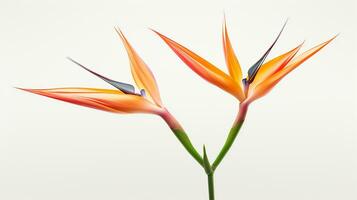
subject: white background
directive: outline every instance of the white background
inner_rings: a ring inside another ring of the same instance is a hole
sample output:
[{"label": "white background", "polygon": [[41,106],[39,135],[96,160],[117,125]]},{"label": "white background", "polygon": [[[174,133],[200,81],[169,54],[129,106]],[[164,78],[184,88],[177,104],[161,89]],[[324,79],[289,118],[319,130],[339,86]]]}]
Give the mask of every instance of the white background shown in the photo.
[{"label": "white background", "polygon": [[263,1],[144,1],[31,1],[1,0],[0,5],[0,97],[0,200],[81,200],[114,199],[137,200],[151,199],[174,200],[208,200],[205,173],[186,153],[161,119],[150,115],[117,115],[81,107],[19,91],[12,87],[42,88],[75,86],[111,88],[107,84],[69,62],[65,57],[70,56],[98,72],[120,81],[133,83],[125,51],[113,27],[118,25],[151,68],[156,76],[164,103],[184,126],[194,143],[199,149],[206,143],[209,156],[213,159],[222,144],[236,114],[237,102],[234,98],[203,80],[184,65],[162,41],[147,28],[154,28],[182,43],[225,70],[221,39],[221,25],[225,11],[231,40],[245,71],[261,56],[276,36],[286,18],[291,18],[285,31],[270,57],[286,51],[306,39],[304,50],[331,37],[337,33],[341,33],[339,37],[315,56],[289,75],[269,94],[252,105],[238,140],[216,173],[216,191],[218,200],[240,199],[309,200],[352,200],[357,198],[356,73],[356,4],[353,0],[323,1],[300,0],[296,1],[277,0]]}]

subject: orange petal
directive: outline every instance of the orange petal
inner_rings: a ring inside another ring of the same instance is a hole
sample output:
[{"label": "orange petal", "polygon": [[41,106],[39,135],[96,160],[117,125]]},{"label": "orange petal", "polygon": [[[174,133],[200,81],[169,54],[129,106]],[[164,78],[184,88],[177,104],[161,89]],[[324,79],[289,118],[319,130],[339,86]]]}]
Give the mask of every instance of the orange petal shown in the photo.
[{"label": "orange petal", "polygon": [[156,104],[162,107],[162,102],[160,96],[159,90],[155,79],[153,74],[149,68],[139,55],[136,52],[120,30],[116,28],[116,30],[118,34],[121,38],[123,42],[130,60],[131,70],[134,79],[137,85],[140,89],[144,89],[146,92],[148,97],[153,100]]},{"label": "orange petal", "polygon": [[225,56],[226,64],[228,68],[230,75],[237,84],[239,87],[242,94],[241,96],[244,96],[242,81],[242,72],[241,67],[233,49],[229,38],[227,28],[226,21],[224,21],[224,23],[222,33],[223,42],[224,52]]},{"label": "orange petal", "polygon": [[157,114],[161,112],[160,108],[142,97],[137,95],[124,94],[123,92],[116,90],[103,89],[87,88],[64,88],[42,89],[26,89],[18,88],[35,94],[36,94],[67,102],[83,106],[101,110],[110,112],[119,113],[153,113]]},{"label": "orange petal", "polygon": [[209,62],[188,49],[165,36],[153,30],[156,33],[161,37],[164,41],[179,57],[183,62],[187,65],[196,73],[200,76],[207,81],[228,92],[234,96],[241,101],[243,101],[245,97],[238,85],[237,85],[233,79],[215,66]]},{"label": "orange petal", "polygon": [[324,47],[334,39],[337,37],[335,35],[334,37],[327,41],[318,45],[303,53],[291,60],[287,66],[274,74],[258,85],[256,87],[254,91],[250,97],[248,97],[247,102],[251,102],[263,96],[269,92],[277,83],[289,73],[320,50]]},{"label": "orange petal", "polygon": [[255,85],[256,86],[265,80],[273,74],[285,67],[291,60],[301,48],[302,44],[300,44],[300,45],[293,49],[281,55],[274,58],[262,65],[257,73],[255,78],[253,82],[249,85],[250,89],[254,90]]}]

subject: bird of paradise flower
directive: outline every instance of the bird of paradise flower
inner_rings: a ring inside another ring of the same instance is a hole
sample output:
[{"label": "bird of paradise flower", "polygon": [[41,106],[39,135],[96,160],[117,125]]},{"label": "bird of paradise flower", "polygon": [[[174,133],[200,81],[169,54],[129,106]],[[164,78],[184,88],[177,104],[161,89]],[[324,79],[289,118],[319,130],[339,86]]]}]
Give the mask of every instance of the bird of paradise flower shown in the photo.
[{"label": "bird of paradise flower", "polygon": [[190,155],[202,166],[206,173],[208,178],[208,182],[209,200],[215,200],[213,174],[233,144],[244,122],[249,105],[254,101],[264,96],[281,80],[288,74],[332,41],[336,36],[298,55],[297,54],[303,43],[287,52],[280,55],[266,62],[265,61],[270,52],[278,40],[286,24],[285,24],[272,44],[259,60],[249,68],[247,77],[243,78],[241,67],[230,41],[225,20],[224,20],[222,32],[224,54],[229,74],[226,73],[206,60],[182,45],[154,30],[159,36],[175,53],[186,65],[205,80],[231,94],[239,101],[239,110],[236,118],[224,144],[221,150],[212,164],[210,162],[207,155],[205,145],[203,148],[203,155],[200,154],[192,144],[187,134],[176,118],[169,112],[162,102],[157,84],[153,74],[146,64],[134,49],[121,31],[117,28],[115,29],[122,41],[127,52],[130,62],[131,72],[138,89],[136,90],[133,85],[113,80],[97,73],[70,58],[70,60],[84,69],[108,83],[117,89],[80,88],[76,87],[70,88],[30,89],[19,88],[19,89],[40,95],[79,105],[115,113],[148,113],[158,115],[166,122],[177,138]]}]

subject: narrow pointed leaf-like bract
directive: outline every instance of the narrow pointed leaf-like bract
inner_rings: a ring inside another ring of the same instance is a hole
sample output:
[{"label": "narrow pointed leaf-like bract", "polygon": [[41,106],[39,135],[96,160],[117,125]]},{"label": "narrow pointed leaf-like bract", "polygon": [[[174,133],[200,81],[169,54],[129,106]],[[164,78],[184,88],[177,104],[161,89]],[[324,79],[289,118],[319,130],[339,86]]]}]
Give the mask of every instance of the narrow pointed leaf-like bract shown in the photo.
[{"label": "narrow pointed leaf-like bract", "polygon": [[211,174],[213,171],[207,155],[205,145],[203,147],[203,166],[206,172],[206,174]]}]

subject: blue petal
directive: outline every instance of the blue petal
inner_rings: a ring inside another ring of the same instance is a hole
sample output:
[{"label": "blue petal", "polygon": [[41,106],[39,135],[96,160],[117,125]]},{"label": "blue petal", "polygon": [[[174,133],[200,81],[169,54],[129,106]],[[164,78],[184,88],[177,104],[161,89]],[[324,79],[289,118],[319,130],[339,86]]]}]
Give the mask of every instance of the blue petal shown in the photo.
[{"label": "blue petal", "polygon": [[135,89],[133,85],[121,82],[115,81],[111,79],[105,77],[91,70],[74,60],[70,58],[68,58],[69,60],[78,65],[87,71],[95,75],[100,78],[114,87],[127,94],[135,94]]},{"label": "blue petal", "polygon": [[247,78],[248,83],[254,82],[253,81],[257,73],[267,57],[270,52],[278,40],[287,23],[287,20],[284,24],[277,37],[273,43],[260,59],[252,66],[249,68],[248,73],[248,80]]}]

